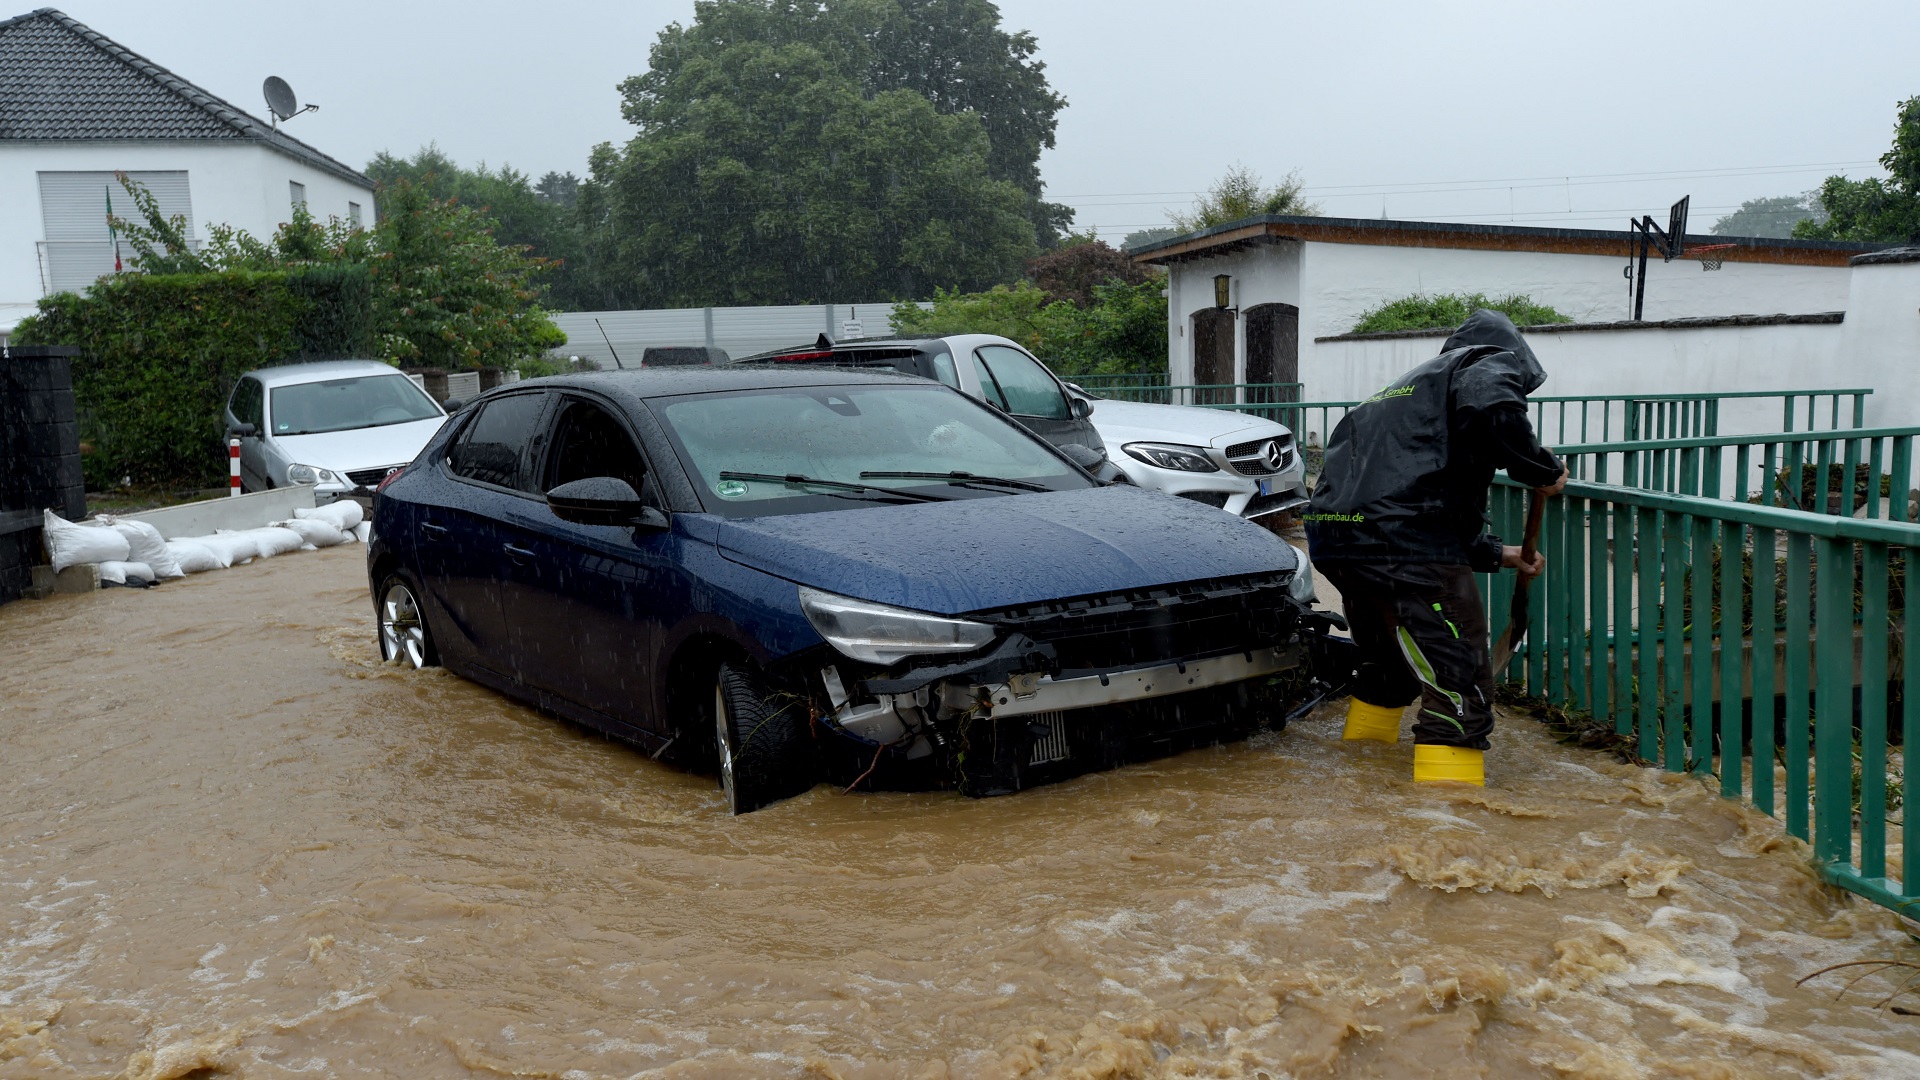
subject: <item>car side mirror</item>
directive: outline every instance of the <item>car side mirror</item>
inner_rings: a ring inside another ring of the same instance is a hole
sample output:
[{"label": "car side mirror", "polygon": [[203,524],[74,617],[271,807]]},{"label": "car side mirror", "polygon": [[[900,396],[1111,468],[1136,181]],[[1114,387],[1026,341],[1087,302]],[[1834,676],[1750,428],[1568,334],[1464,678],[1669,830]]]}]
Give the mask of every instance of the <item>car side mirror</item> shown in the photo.
[{"label": "car side mirror", "polygon": [[239,423],[228,426],[229,437],[253,437],[258,433],[255,425],[250,423]]},{"label": "car side mirror", "polygon": [[1063,454],[1080,467],[1090,472],[1097,470],[1107,459],[1106,453],[1083,444],[1074,443],[1060,447]]},{"label": "car side mirror", "polygon": [[1071,416],[1076,419],[1085,420],[1091,416],[1094,410],[1094,403],[1090,399],[1070,395],[1069,399]]},{"label": "car side mirror", "polygon": [[449,398],[442,402],[443,409],[450,415],[457,413],[467,404],[459,398]]},{"label": "car side mirror", "polygon": [[649,529],[665,529],[671,522],[659,509],[643,504],[641,497],[627,481],[613,477],[589,477],[563,484],[547,492],[547,503],[558,518],[578,524],[606,526],[627,526]]}]

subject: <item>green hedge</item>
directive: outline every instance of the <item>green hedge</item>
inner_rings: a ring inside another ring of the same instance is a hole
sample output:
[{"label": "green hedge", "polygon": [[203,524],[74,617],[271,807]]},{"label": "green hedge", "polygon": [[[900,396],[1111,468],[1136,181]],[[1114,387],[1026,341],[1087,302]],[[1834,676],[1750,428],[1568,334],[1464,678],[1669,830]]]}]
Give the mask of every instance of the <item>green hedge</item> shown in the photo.
[{"label": "green hedge", "polygon": [[314,266],[288,271],[238,271],[175,275],[124,274],[99,281],[85,297],[67,292],[41,300],[39,313],[23,322],[15,333],[19,344],[73,345],[84,351],[73,367],[87,488],[101,491],[128,482],[140,486],[200,486],[218,483],[227,472],[223,423],[223,406],[240,373],[279,362],[369,354],[371,285],[364,267]]},{"label": "green hedge", "polygon": [[1386,303],[1363,312],[1350,332],[1362,334],[1457,327],[1476,309],[1485,308],[1506,313],[1517,326],[1565,323],[1573,321],[1550,306],[1534,303],[1528,295],[1516,293],[1492,299],[1481,293],[1465,294],[1417,294]]}]

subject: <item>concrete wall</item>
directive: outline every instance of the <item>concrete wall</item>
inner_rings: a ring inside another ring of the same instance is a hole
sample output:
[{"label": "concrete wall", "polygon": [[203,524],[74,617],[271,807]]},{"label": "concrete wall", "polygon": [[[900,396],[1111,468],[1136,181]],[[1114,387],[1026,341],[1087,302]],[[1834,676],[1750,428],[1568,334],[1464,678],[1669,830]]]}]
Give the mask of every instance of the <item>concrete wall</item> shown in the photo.
[{"label": "concrete wall", "polygon": [[[811,343],[822,332],[837,340],[853,336],[875,337],[891,335],[892,302],[877,301],[865,303],[574,312],[555,313],[554,322],[568,337],[567,345],[551,351],[551,356],[577,356],[605,369],[615,367],[615,354],[626,367],[639,367],[644,349],[651,346],[717,346],[735,358],[758,352]],[[859,323],[859,335],[848,335],[850,322]]]},{"label": "concrete wall", "polygon": [[[1315,359],[1315,338],[1347,333],[1364,310],[1417,293],[1480,292],[1493,296],[1520,292],[1581,322],[1613,321],[1630,317],[1628,285],[1621,272],[1626,260],[1615,256],[1294,241],[1279,241],[1169,267],[1169,367],[1175,383],[1191,383],[1193,369],[1188,319],[1194,311],[1214,304],[1213,276],[1232,275],[1232,306],[1242,310],[1266,302],[1291,303],[1301,308],[1301,372],[1309,400],[1340,396],[1316,384],[1308,371],[1325,371],[1338,361]],[[1711,273],[1691,258],[1664,263],[1656,257],[1649,262],[1645,317],[1650,320],[1746,314],[1805,313],[1845,309],[1848,301],[1848,268],[1730,261]],[[1236,327],[1237,360],[1244,373],[1244,330]]]},{"label": "concrete wall", "polygon": [[[211,224],[228,224],[265,239],[292,215],[289,181],[304,183],[310,212],[317,218],[348,217],[348,203],[360,203],[364,224],[374,223],[373,191],[259,144],[239,140],[77,143],[0,141],[0,322],[1,334],[43,294],[37,244],[45,239],[37,175],[42,171],[187,170],[193,214],[193,235],[205,239]],[[126,217],[134,209],[116,202],[116,210]]]},{"label": "concrete wall", "polygon": [[[1881,396],[1894,396],[1897,383],[1875,382],[1856,367],[1842,363],[1845,321],[1770,322],[1742,325],[1727,321],[1701,320],[1696,323],[1605,324],[1577,329],[1529,328],[1524,334],[1550,376],[1538,393],[1543,396],[1711,393],[1737,391],[1871,387],[1877,392],[1869,401],[1868,422],[1875,422],[1874,402]],[[1445,334],[1361,336],[1315,342],[1311,368],[1304,370],[1307,400],[1356,400],[1365,398],[1440,351]],[[1721,434],[1779,430],[1784,420],[1778,403],[1748,405],[1731,398],[1720,405]]]},{"label": "concrete wall", "polygon": [[1911,247],[1854,259],[1841,352],[1846,376],[1878,389],[1868,408],[1868,422],[1877,426],[1920,425],[1920,247]]}]

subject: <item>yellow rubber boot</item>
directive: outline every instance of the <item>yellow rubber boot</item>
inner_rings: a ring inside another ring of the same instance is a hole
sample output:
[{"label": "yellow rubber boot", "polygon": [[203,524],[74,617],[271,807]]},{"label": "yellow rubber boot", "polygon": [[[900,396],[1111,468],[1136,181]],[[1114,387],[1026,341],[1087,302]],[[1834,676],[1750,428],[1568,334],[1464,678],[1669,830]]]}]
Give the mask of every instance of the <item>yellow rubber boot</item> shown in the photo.
[{"label": "yellow rubber boot", "polygon": [[1479,750],[1437,745],[1416,745],[1414,749],[1413,777],[1416,782],[1444,781],[1484,786],[1484,752]]},{"label": "yellow rubber boot", "polygon": [[1393,742],[1398,741],[1403,708],[1375,705],[1354,697],[1350,699],[1343,735],[1344,740],[1370,740]]}]

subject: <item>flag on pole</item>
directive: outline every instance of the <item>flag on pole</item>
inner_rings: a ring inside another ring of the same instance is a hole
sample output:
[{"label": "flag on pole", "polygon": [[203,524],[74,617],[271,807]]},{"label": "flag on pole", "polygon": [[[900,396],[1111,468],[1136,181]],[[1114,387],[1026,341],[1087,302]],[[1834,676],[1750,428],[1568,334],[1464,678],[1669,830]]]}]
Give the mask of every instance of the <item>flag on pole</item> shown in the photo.
[{"label": "flag on pole", "polygon": [[114,253],[114,271],[118,273],[122,272],[122,263],[118,249],[117,232],[114,226],[110,187],[105,187],[107,223]]}]

